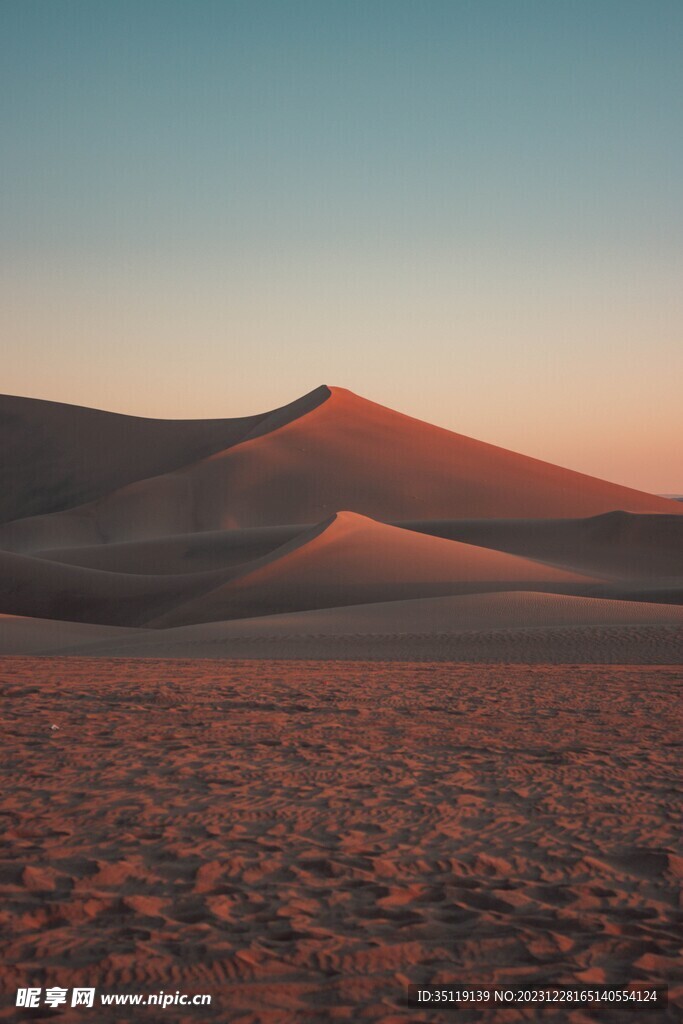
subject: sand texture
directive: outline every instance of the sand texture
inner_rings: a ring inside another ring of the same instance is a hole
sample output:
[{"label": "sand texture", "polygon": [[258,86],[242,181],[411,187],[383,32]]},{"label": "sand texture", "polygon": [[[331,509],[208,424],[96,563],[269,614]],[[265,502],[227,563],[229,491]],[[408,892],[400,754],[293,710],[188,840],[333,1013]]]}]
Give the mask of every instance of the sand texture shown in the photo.
[{"label": "sand texture", "polygon": [[[259,1024],[508,1022],[540,1020],[535,1008],[423,1012],[406,1005],[408,985],[667,984],[673,997],[657,1024],[681,1020],[679,803],[680,721],[676,699],[683,661],[683,503],[608,483],[416,421],[338,388],[322,387],[273,412],[227,420],[154,421],[27,399],[0,397],[0,727],[2,800],[0,804],[0,1021]],[[214,1003],[206,1009],[16,1009],[14,990],[29,986],[97,987],[101,993],[209,993]],[[551,1007],[542,1021],[581,1024],[596,1019],[584,1008]],[[622,1024],[625,1011],[606,1006],[597,1020]]]},{"label": "sand texture", "polygon": [[[179,990],[213,993],[212,1011],[127,1016],[100,1008],[97,1021],[164,1019],[323,1024],[327,1021],[450,1021],[454,1014],[421,1014],[403,1005],[408,982],[503,984],[662,982],[681,992],[679,884],[682,869],[673,799],[680,725],[670,711],[680,673],[671,668],[507,667],[424,664],[253,662],[175,662],[14,658],[0,662],[3,708],[2,988],[25,984],[97,985],[110,992]],[[491,1016],[463,1010],[457,1020],[536,1021],[535,1011],[512,1009]],[[550,1011],[543,1021],[588,1022],[584,1011]],[[680,1006],[655,1015],[662,1024],[679,1020]],[[85,1010],[60,1012],[64,1024],[84,1020]],[[621,1024],[624,1012],[605,1009],[598,1019]],[[0,1018],[17,1019],[11,1007]]]}]

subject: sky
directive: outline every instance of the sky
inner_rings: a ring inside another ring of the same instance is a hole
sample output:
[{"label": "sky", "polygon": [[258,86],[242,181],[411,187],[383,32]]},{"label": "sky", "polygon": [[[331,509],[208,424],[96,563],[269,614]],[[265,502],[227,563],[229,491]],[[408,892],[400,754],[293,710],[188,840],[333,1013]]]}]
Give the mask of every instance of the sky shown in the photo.
[{"label": "sky", "polygon": [[464,434],[615,481],[662,493],[683,493],[681,386],[683,379],[683,3],[676,0],[4,0],[0,0],[0,312],[3,392],[157,417],[196,418],[253,414],[282,405],[324,383],[346,387],[372,400]]}]

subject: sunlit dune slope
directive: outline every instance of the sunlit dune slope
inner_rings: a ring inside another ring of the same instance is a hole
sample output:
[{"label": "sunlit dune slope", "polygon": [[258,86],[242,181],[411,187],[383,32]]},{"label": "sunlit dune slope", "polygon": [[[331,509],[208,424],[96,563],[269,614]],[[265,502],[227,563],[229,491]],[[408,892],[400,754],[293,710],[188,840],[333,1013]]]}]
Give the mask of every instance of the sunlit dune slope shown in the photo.
[{"label": "sunlit dune slope", "polygon": [[372,602],[484,589],[536,587],[547,590],[557,586],[591,585],[592,581],[585,577],[501,552],[450,541],[392,527],[353,513],[343,512],[249,566],[229,582],[149,622],[156,627],[267,614],[308,608]]},{"label": "sunlit dune slope", "polygon": [[[504,519],[407,521],[391,524],[422,533],[504,551],[575,571],[615,581],[662,581],[662,586],[672,587],[672,581],[683,580],[683,517],[664,514],[641,514],[614,512],[583,519],[518,520]],[[169,536],[147,540],[38,551],[35,555],[66,564],[138,574],[176,574],[234,567],[265,555],[298,536],[309,527],[292,525],[277,527],[260,527]]]},{"label": "sunlit dune slope", "polygon": [[80,546],[240,527],[313,523],[343,507],[384,521],[468,518],[529,518],[590,516],[615,510],[683,514],[679,503],[589,477],[444,430],[389,410],[339,388],[322,388],[301,400],[302,413],[267,417],[252,429],[250,438],[175,471],[132,483],[99,500],[65,512],[29,519],[0,528],[0,545],[17,550]]}]

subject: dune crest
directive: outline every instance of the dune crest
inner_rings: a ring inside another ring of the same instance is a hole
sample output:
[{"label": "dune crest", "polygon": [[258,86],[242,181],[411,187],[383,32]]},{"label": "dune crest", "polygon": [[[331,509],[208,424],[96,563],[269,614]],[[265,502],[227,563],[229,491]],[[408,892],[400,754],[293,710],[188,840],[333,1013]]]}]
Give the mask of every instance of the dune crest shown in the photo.
[{"label": "dune crest", "polygon": [[[674,657],[682,623],[663,606],[683,604],[683,504],[585,476],[424,423],[336,387],[321,386],[273,412],[230,420],[159,421],[0,395],[0,436],[7,454],[0,472],[0,513],[20,516],[0,525],[0,614],[23,617],[3,620],[4,649],[39,650],[75,650],[101,627],[126,629],[125,648],[154,633],[162,650],[171,630],[213,623],[224,624],[228,654],[240,622],[245,622],[257,654],[268,620],[290,618],[293,632],[312,628],[313,616],[338,609],[337,624],[349,621],[353,642],[335,626],[324,650],[353,658],[361,650],[372,656],[381,633],[401,638],[382,642],[392,657],[428,654],[439,623],[452,635],[451,613],[477,637],[471,648],[459,640],[457,650],[523,657],[616,659],[627,647],[649,661]],[[547,627],[547,637],[527,633]]]},{"label": "dune crest", "polygon": [[138,481],[176,471],[249,438],[262,435],[302,416],[329,397],[329,390],[323,386],[274,411],[243,417],[222,419],[168,420],[139,417],[38,399],[0,395],[0,420],[4,458],[0,467],[0,523],[30,516],[44,515],[75,507]]},{"label": "dune crest", "polygon": [[168,535],[262,526],[314,523],[343,507],[385,521],[424,519],[585,517],[621,509],[632,512],[683,514],[680,503],[590,477],[445,430],[393,411],[340,388],[322,386],[281,410],[240,425],[240,437],[234,436],[238,421],[219,421],[231,435],[231,442],[191,463],[116,487],[95,501],[55,513],[29,518],[0,527],[0,546],[21,550],[146,540]]},{"label": "dune crest", "polygon": [[389,526],[347,510],[339,513],[274,551],[245,566],[231,580],[147,623],[159,627],[296,610],[482,590],[520,588],[526,584],[537,587],[592,585],[593,579],[514,555]]}]

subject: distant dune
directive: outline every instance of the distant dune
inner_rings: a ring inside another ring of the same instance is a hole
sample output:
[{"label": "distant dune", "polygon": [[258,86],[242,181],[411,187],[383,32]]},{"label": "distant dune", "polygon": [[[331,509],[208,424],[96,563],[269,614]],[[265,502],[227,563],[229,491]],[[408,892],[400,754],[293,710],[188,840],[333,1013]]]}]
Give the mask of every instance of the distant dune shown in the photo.
[{"label": "distant dune", "polygon": [[542,462],[423,423],[339,389],[323,386],[274,412],[226,420],[161,421],[0,395],[0,435],[6,455],[0,474],[0,649],[9,653],[99,649],[199,656],[255,656],[276,644],[284,656],[354,657],[384,651],[387,657],[444,657],[614,660],[640,650],[644,661],[665,661],[675,656],[682,623],[676,606],[683,605],[683,505]]},{"label": "distant dune", "polygon": [[[585,519],[516,520],[512,519],[406,521],[390,524],[421,533],[512,553],[584,574],[616,581],[649,581],[683,579],[683,517],[663,514],[639,514],[616,512]],[[178,535],[148,540],[36,551],[35,556],[61,563],[134,574],[177,574],[238,567],[270,553],[299,536],[311,527],[294,526],[260,527]]]},{"label": "distant dune", "polygon": [[41,400],[0,395],[0,434],[3,446],[3,457],[0,467],[0,522],[28,516],[58,511],[107,494],[124,485],[184,467],[266,429],[300,415],[327,396],[327,388],[318,390],[275,412],[233,419],[195,420],[169,420],[147,419]]},{"label": "distant dune", "polygon": [[465,520],[405,522],[400,526],[437,536],[507,551],[591,575],[617,580],[647,580],[683,578],[683,516],[667,514],[635,514],[622,511],[615,511],[586,519],[510,520]]},{"label": "distant dune", "polygon": [[169,473],[158,470],[140,480],[141,466],[127,469],[134,481],[74,510],[29,519],[0,529],[0,545],[19,550],[90,545],[239,527],[314,523],[344,508],[385,521],[412,519],[577,517],[617,510],[683,514],[680,503],[606,482],[495,447],[407,417],[338,388],[320,388],[289,406],[254,421],[224,421],[224,427],[203,425],[215,447],[217,431],[230,436],[230,444]]}]

